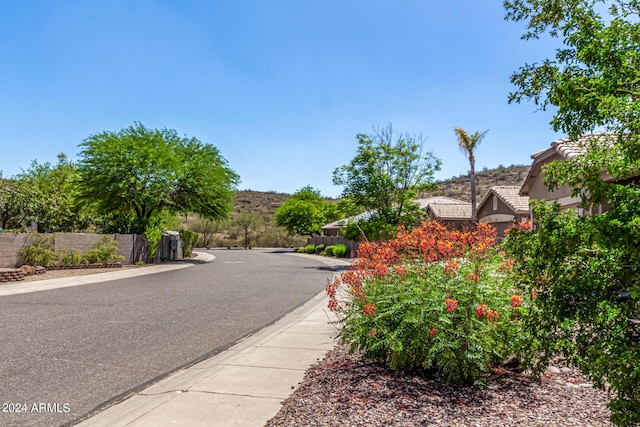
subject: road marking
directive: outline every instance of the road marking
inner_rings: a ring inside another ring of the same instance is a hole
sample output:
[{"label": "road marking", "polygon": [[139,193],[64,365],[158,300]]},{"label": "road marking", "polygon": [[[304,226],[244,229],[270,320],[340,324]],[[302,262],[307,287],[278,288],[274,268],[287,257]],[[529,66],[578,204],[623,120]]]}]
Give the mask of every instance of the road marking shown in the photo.
[{"label": "road marking", "polygon": [[223,263],[228,264],[240,264],[244,262],[238,261],[233,262],[227,261]]}]

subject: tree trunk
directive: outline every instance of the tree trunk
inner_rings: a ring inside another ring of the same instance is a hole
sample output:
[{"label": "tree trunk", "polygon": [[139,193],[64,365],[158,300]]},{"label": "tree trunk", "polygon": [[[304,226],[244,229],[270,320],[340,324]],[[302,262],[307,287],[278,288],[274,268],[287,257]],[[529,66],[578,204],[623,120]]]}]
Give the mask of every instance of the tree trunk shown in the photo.
[{"label": "tree trunk", "polygon": [[477,215],[476,196],[476,187],[475,164],[475,159],[470,155],[470,170],[471,188],[471,192],[472,222],[473,226],[477,225],[478,221]]}]

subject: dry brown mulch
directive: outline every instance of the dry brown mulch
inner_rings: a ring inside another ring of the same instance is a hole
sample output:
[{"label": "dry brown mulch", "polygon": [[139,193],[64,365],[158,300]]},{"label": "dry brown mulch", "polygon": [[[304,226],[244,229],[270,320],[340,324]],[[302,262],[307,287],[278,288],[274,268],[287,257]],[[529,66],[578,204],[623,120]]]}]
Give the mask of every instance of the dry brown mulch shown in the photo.
[{"label": "dry brown mulch", "polygon": [[19,282],[11,282],[14,283],[18,283],[50,279],[72,277],[116,271],[122,271],[123,269],[138,268],[145,268],[137,266],[127,265],[126,266],[103,268],[82,268],[70,269],[48,270],[43,274],[36,274],[25,276],[23,280]]},{"label": "dry brown mulch", "polygon": [[578,371],[565,368],[546,373],[539,381],[524,373],[507,372],[504,376],[495,378],[484,387],[447,387],[440,381],[422,374],[408,374],[391,370],[379,364],[362,361],[360,354],[349,354],[345,346],[339,345],[320,362],[308,370],[303,381],[292,395],[286,400],[278,414],[266,423],[266,427],[295,426],[526,426],[610,426],[606,393],[593,388]]}]

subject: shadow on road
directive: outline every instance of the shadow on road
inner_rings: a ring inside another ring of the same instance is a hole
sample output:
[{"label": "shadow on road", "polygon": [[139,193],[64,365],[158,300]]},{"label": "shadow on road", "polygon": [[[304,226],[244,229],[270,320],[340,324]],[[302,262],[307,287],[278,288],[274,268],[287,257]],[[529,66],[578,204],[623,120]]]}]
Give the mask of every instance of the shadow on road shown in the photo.
[{"label": "shadow on road", "polygon": [[341,265],[337,266],[326,266],[306,267],[303,268],[307,269],[313,269],[322,271],[326,271],[337,272],[349,270],[350,266],[351,265]]}]

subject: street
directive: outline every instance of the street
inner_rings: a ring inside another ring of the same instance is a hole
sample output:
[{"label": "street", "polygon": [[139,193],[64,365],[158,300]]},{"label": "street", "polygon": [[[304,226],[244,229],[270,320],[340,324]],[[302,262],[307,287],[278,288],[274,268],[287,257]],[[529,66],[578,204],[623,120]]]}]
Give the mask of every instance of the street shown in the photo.
[{"label": "street", "polygon": [[325,287],[334,272],[318,260],[272,250],[214,250],[217,259],[212,263],[197,265],[184,269],[120,280],[25,294],[0,297],[0,426],[57,426],[73,422],[84,415],[113,403],[181,368],[220,352],[238,340],[275,321],[314,296]]}]

